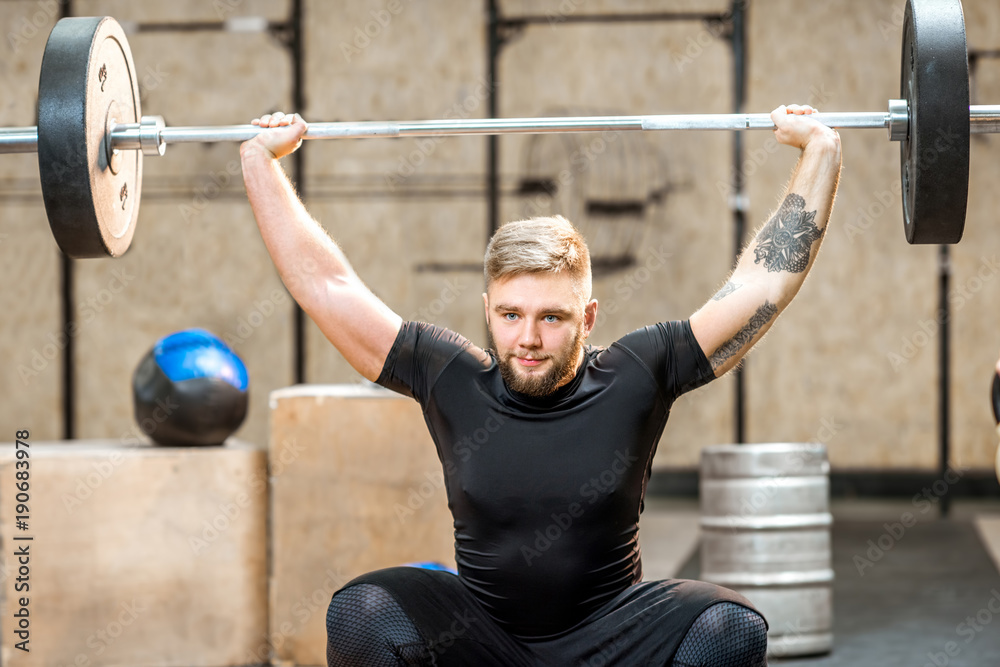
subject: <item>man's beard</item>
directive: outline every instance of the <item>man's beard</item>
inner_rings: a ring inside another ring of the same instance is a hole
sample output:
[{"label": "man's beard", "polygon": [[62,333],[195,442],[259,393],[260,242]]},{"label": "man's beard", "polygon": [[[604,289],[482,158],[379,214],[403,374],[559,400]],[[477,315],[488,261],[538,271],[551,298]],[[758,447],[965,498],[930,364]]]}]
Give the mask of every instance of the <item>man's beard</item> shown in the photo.
[{"label": "man's beard", "polygon": [[561,349],[555,353],[540,356],[527,352],[532,359],[551,359],[552,363],[549,369],[541,374],[523,375],[515,368],[517,353],[510,351],[502,354],[493,341],[492,332],[489,332],[490,344],[497,353],[498,363],[502,378],[509,389],[519,393],[534,397],[544,397],[550,395],[562,384],[574,376],[576,372],[576,364],[584,345],[583,330],[577,330],[573,338]]}]

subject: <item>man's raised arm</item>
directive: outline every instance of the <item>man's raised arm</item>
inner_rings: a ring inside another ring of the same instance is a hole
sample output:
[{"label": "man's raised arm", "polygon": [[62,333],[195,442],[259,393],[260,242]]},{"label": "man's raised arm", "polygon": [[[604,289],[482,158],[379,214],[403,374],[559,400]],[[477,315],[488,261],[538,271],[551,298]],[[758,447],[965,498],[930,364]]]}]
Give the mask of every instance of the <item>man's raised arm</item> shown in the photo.
[{"label": "man's raised arm", "polygon": [[277,160],[297,149],[308,126],[297,114],[287,116],[279,112],[252,122],[272,129],[241,145],[242,169],[248,197],[264,242],[281,278],[293,297],[333,344],[356,370],[369,380],[377,379],[401,325],[401,318],[391,310],[366,287],[354,271],[339,247],[305,209]]},{"label": "man's raised arm", "polygon": [[798,291],[813,262],[827,227],[839,180],[841,153],[839,134],[807,116],[815,110],[807,106],[780,107],[771,114],[776,126],[775,135],[778,142],[803,149],[778,212],[760,228],[754,239],[744,251],[728,281],[709,301],[690,318],[692,330],[718,377],[735,366],[765,332]]}]

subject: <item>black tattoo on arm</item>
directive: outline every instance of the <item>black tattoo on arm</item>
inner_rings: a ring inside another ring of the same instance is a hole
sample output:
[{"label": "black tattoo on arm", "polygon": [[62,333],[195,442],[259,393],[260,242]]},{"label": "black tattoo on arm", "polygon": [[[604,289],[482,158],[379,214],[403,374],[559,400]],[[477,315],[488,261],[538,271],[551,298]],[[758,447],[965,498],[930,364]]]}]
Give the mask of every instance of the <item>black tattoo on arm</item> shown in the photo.
[{"label": "black tattoo on arm", "polygon": [[778,310],[777,306],[765,300],[764,304],[758,308],[747,324],[738,331],[735,336],[718,348],[709,359],[711,366],[714,370],[722,366],[731,358],[738,354],[741,349],[752,340],[757,333],[773,319]]},{"label": "black tattoo on arm", "polygon": [[805,199],[797,194],[789,194],[773,217],[767,222],[758,235],[755,250],[755,264],[763,263],[769,272],[777,272],[786,270],[792,273],[801,273],[807,268],[813,244],[822,237],[825,230],[819,230],[814,222],[817,211],[804,211]]},{"label": "black tattoo on arm", "polygon": [[742,284],[736,283],[729,281],[712,297],[712,300],[717,301],[721,300],[741,287],[742,287]]}]

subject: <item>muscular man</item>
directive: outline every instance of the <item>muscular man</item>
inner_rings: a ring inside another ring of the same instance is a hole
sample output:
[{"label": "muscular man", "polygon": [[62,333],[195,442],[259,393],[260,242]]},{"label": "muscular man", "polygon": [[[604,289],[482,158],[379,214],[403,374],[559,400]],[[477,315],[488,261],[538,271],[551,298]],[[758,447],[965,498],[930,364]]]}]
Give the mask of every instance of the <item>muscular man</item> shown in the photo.
[{"label": "muscular man", "polygon": [[[443,466],[455,533],[458,574],[401,567],[381,570],[356,578],[332,597],[328,617],[328,665],[654,665],[739,667],[765,664],[766,623],[743,596],[713,585],[686,580],[642,581],[638,523],[655,449],[675,398],[731,370],[794,297],[814,260],[832,209],[842,159],[838,134],[810,118],[812,107],[788,106],[773,111],[777,140],[802,152],[778,211],[760,229],[723,287],[688,320],[658,323],[632,332],[604,349],[584,345],[595,323],[598,305],[591,297],[591,262],[585,240],[560,216],[508,223],[495,234],[486,251],[484,308],[492,349],[484,350],[457,334],[425,323],[404,322],[366,288],[336,244],[300,203],[276,159],[295,150],[307,125],[300,117],[278,113],[253,121],[273,129],[244,144],[241,153],[248,196],[266,246],[293,296],[353,367],[366,378],[419,400]],[[306,260],[321,268],[306,280],[297,275],[296,267]]]}]

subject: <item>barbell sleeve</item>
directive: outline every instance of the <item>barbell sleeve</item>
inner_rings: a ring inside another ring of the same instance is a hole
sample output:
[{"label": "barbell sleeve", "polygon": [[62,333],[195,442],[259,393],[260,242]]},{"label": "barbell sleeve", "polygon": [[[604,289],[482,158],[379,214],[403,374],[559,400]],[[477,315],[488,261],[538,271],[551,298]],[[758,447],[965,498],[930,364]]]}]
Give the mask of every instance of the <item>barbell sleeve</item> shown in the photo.
[{"label": "barbell sleeve", "polygon": [[32,153],[37,152],[37,127],[13,127],[11,128],[0,128],[0,153]]}]

